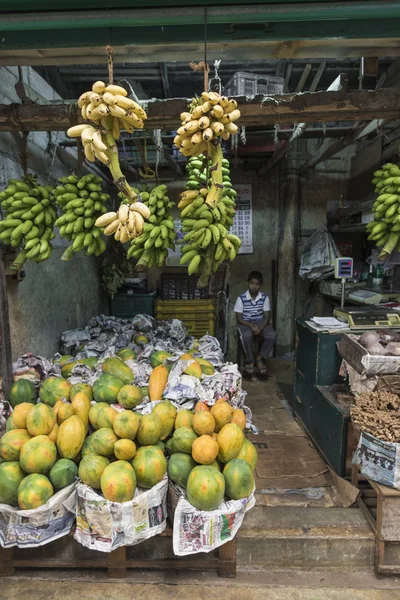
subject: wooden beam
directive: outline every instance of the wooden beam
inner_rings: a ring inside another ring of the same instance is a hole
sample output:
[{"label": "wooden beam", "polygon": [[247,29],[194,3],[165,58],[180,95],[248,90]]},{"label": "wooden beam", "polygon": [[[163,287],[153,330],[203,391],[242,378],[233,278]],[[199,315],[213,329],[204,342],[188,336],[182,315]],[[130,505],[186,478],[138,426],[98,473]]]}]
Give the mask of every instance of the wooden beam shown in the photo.
[{"label": "wooden beam", "polygon": [[[261,55],[265,61],[269,59],[322,58],[358,58],[370,56],[400,56],[400,46],[398,37],[390,38],[360,39],[339,39],[331,38],[296,40],[273,40],[261,41],[257,40],[208,42],[207,47],[207,54],[210,61],[221,59],[226,60],[259,60]],[[59,48],[55,47],[35,49],[31,48],[0,51],[0,66],[55,66],[85,64],[87,65],[104,64],[104,46],[92,46],[94,47]],[[180,43],[113,45],[115,52],[115,62],[130,63],[163,62],[168,55],[168,61],[187,61],[189,56],[192,61],[204,60],[204,43],[199,41]]]},{"label": "wooden beam", "polygon": [[171,97],[170,88],[168,77],[168,71],[167,67],[165,63],[159,63],[160,71],[162,82],[164,93],[165,98],[169,98]]},{"label": "wooden beam", "polygon": [[303,72],[300,78],[295,91],[298,93],[302,92],[304,88],[307,79],[310,73],[312,66],[310,63],[307,63],[304,68]]},{"label": "wooden beam", "polygon": [[[274,96],[236,97],[242,114],[239,125],[256,127],[265,125],[340,121],[354,121],[378,119],[393,119],[400,118],[400,89],[386,89],[377,91],[358,90],[342,91],[330,91],[311,93],[275,95]],[[0,131],[64,131],[72,124],[81,122],[81,117],[75,104],[64,104],[52,103],[45,105],[22,105],[18,104],[0,105]],[[163,100],[151,100],[146,103],[148,118],[145,122],[145,129],[175,130],[180,124],[179,114],[187,109],[188,100],[183,98]]]},{"label": "wooden beam", "polygon": [[400,58],[396,58],[389,67],[379,78],[375,89],[377,90],[383,87],[393,87],[399,83],[400,79]]},{"label": "wooden beam", "polygon": [[[381,121],[379,117],[370,123],[362,121],[347,134],[343,140],[330,143],[324,143],[316,156],[309,160],[301,167],[301,171],[303,172],[330,158],[347,147],[366,136],[377,131],[385,122],[385,120]],[[377,82],[375,92],[382,89],[385,85],[397,85],[400,80],[400,58],[397,58],[381,76]]]},{"label": "wooden beam", "polygon": [[322,61],[324,62],[321,62],[314,77],[309,89],[310,92],[314,92],[316,91],[327,64],[326,61]]},{"label": "wooden beam", "polygon": [[293,68],[293,64],[291,63],[290,62],[287,66],[285,74],[285,92],[289,92],[289,84],[292,71]]},{"label": "wooden beam", "polygon": [[3,254],[4,248],[0,250],[0,366],[1,388],[6,398],[13,381],[11,342],[9,317],[7,287],[5,271],[5,266]]},{"label": "wooden beam", "polygon": [[285,62],[283,61],[278,61],[275,74],[276,77],[284,77],[285,71]]},{"label": "wooden beam", "polygon": [[362,57],[360,61],[359,82],[359,87],[361,90],[364,86],[367,89],[372,89],[376,87],[379,70],[379,57]]},{"label": "wooden beam", "polygon": [[[286,154],[293,142],[301,136],[307,130],[311,123],[302,122],[296,126],[290,138],[281,144],[279,148],[277,148],[273,155],[264,166],[260,168],[257,174],[260,176],[277,164]],[[347,91],[348,82],[348,78],[346,74],[340,74],[329,87],[327,91],[340,91],[346,89]],[[318,70],[322,72],[321,65],[327,64],[322,62]],[[314,78],[315,81],[316,76]]]},{"label": "wooden beam", "polygon": [[327,160],[333,156],[367,136],[372,135],[375,137],[378,133],[379,128],[385,124],[386,120],[375,120],[361,128],[354,128],[343,138],[331,143],[323,144],[322,146],[315,156],[314,156],[301,167],[301,173],[303,173],[309,169],[313,168],[318,164]]}]

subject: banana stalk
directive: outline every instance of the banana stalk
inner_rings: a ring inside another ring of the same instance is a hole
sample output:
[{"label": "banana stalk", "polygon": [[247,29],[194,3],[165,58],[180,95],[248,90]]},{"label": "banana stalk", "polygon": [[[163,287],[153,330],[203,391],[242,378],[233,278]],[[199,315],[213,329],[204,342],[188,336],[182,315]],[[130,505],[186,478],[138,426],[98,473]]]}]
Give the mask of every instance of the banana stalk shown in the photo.
[{"label": "banana stalk", "polygon": [[212,180],[212,184],[205,201],[207,205],[214,209],[222,197],[224,189],[223,182],[222,164],[223,154],[221,144],[217,140],[208,144],[209,154],[211,155],[212,165],[210,168],[210,173]]},{"label": "banana stalk", "polygon": [[107,152],[110,162],[108,165],[110,171],[114,182],[122,194],[132,202],[136,202],[137,195],[127,182],[127,181],[121,170],[119,160],[118,150],[115,139],[110,131],[107,131],[105,135],[105,143],[108,149]]},{"label": "banana stalk", "polygon": [[208,286],[210,276],[212,275],[213,269],[213,265],[215,250],[215,246],[214,242],[211,242],[208,247],[206,253],[205,257],[204,264],[201,275],[197,283],[198,288],[203,288]]},{"label": "banana stalk", "polygon": [[398,244],[400,239],[400,233],[396,232],[394,232],[390,234],[389,238],[382,249],[380,253],[379,258],[380,260],[385,261],[389,259],[392,253]]}]

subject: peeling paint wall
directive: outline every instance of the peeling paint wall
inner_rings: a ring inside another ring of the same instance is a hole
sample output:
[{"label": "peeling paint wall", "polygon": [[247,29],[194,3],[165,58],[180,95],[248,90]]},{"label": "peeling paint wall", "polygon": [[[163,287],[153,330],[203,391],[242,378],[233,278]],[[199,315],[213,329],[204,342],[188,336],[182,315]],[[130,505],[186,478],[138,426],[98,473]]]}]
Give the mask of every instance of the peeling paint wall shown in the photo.
[{"label": "peeling paint wall", "polygon": [[[98,259],[77,254],[69,263],[62,262],[60,258],[68,242],[57,237],[53,242],[54,250],[50,259],[40,264],[28,261],[25,266],[25,277],[19,284],[12,277],[7,277],[8,294],[13,360],[28,351],[50,357],[58,350],[61,331],[85,325],[92,316],[109,310],[107,298],[101,288],[98,270]],[[64,151],[61,158],[54,151],[54,144],[65,137],[62,133],[31,132],[28,138],[28,171],[37,174],[41,182],[54,184],[58,178],[69,174],[76,166],[75,151]],[[3,189],[8,178],[22,178],[23,172],[20,162],[20,136],[16,133],[0,133],[0,188]],[[34,101],[61,99],[56,93],[33,69],[25,67],[22,70],[27,95]],[[18,79],[18,68],[11,68],[0,67],[0,103],[20,102],[14,87]]]}]

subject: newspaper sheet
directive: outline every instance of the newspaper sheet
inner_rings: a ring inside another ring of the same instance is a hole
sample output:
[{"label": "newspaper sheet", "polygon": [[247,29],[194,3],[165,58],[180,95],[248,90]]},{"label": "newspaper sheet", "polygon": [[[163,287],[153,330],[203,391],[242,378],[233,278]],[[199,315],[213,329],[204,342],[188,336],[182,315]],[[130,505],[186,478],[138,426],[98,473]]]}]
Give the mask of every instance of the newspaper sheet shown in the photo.
[{"label": "newspaper sheet", "polygon": [[68,509],[71,503],[75,504],[75,494],[76,482],[61,490],[49,499],[47,503],[35,509],[29,510],[20,510],[4,504],[0,504],[0,545],[6,549],[13,546],[24,547],[31,547],[42,546],[68,534],[75,520],[75,514]]},{"label": "newspaper sheet", "polygon": [[85,547],[102,552],[110,552],[122,546],[133,546],[164,531],[166,527],[168,479],[166,475],[162,481],[149,490],[137,489],[133,500],[122,503],[114,503],[107,500],[90,487],[82,483],[78,483],[77,488],[76,513],[76,527],[74,538]]},{"label": "newspaper sheet", "polygon": [[173,549],[175,555],[182,556],[204,552],[209,552],[234,538],[243,521],[246,512],[254,506],[255,502],[254,491],[250,496],[239,500],[223,501],[217,510],[211,511],[202,511],[192,506],[184,495],[179,499],[174,517],[173,534]]}]

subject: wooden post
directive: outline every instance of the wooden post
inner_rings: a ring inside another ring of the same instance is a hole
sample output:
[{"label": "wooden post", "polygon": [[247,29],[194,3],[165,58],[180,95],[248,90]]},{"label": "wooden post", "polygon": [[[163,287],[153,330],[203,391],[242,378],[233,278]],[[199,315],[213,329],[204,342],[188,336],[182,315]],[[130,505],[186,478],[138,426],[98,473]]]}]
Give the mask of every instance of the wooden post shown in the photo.
[{"label": "wooden post", "polygon": [[108,577],[113,578],[126,578],[127,571],[126,566],[126,547],[121,547],[111,552],[108,556]]},{"label": "wooden post", "polygon": [[280,188],[281,192],[278,239],[277,282],[276,323],[277,335],[277,353],[281,355],[293,350],[294,344],[295,325],[294,318],[295,314],[296,290],[297,226],[299,174],[298,169],[289,158],[287,165],[281,166],[280,177],[282,184]]},{"label": "wooden post", "polygon": [[0,548],[0,577],[5,577],[14,575],[13,558],[14,548]]},{"label": "wooden post", "polygon": [[0,249],[0,377],[2,377],[2,386],[3,392],[6,398],[13,381],[12,360],[11,344],[9,320],[7,289],[3,253]]},{"label": "wooden post", "polygon": [[235,536],[235,538],[219,547],[219,556],[218,573],[219,577],[226,578],[231,578],[236,577],[237,551],[237,541]]}]

